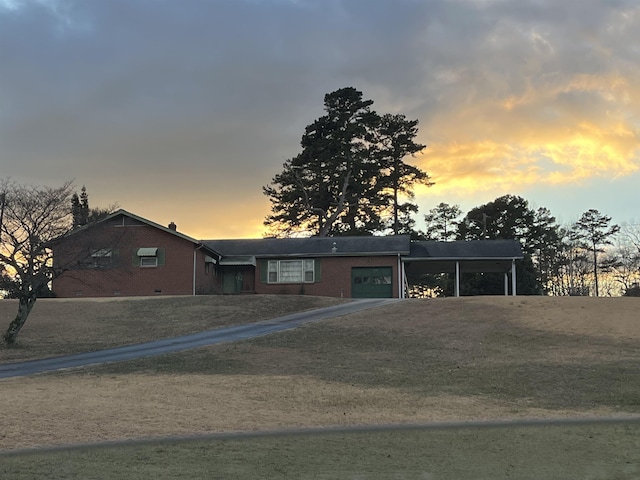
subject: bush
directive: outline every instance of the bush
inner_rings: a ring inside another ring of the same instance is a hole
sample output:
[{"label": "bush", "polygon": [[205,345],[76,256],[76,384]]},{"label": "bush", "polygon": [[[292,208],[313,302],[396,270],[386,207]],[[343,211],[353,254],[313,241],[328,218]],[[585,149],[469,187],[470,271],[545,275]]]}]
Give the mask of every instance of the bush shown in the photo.
[{"label": "bush", "polygon": [[634,284],[634,285],[626,289],[624,296],[631,297],[640,297],[640,285],[636,284]]}]

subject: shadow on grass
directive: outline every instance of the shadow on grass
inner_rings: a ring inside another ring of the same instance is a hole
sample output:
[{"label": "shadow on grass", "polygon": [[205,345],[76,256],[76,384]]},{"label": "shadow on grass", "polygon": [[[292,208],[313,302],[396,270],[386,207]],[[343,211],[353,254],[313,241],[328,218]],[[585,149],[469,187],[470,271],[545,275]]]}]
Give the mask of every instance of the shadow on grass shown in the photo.
[{"label": "shadow on grass", "polygon": [[537,331],[523,327],[486,322],[461,322],[453,328],[417,334],[372,328],[342,326],[337,322],[307,325],[294,330],[231,344],[224,344],[181,353],[91,368],[94,373],[125,374],[139,372],[226,375],[306,375],[325,381],[370,387],[390,387],[421,395],[483,395],[503,400],[529,400],[538,407],[554,409],[587,409],[604,406],[631,412],[640,412],[640,359],[636,342]]}]

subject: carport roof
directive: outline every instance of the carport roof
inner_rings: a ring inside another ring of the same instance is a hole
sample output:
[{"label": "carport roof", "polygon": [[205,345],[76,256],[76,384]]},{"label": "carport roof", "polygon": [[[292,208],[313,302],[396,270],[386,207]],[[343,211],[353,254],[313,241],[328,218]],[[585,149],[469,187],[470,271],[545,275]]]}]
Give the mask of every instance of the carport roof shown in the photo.
[{"label": "carport roof", "polygon": [[517,240],[476,240],[474,241],[461,241],[445,242],[431,241],[411,242],[410,255],[401,257],[408,273],[440,273],[455,272],[457,263],[462,272],[505,272],[511,270],[512,262],[523,258],[521,246]]}]

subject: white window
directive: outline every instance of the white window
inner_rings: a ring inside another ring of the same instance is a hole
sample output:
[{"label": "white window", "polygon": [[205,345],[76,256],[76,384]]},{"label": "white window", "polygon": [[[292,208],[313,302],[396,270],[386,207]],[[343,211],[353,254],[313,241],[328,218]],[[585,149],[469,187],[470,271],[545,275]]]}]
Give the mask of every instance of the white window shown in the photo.
[{"label": "white window", "polygon": [[314,260],[272,260],[268,261],[268,283],[313,283],[315,279],[314,270]]},{"label": "white window", "polygon": [[312,283],[315,281],[315,277],[314,273],[315,271],[314,264],[314,260],[304,260],[303,262],[303,266],[304,282],[307,283]]},{"label": "white window", "polygon": [[279,262],[277,261],[269,261],[268,264],[268,283],[278,283],[278,268]]},{"label": "white window", "polygon": [[140,257],[140,266],[143,267],[157,267],[158,265],[158,261],[157,257],[143,256],[144,257]]},{"label": "white window", "polygon": [[137,255],[139,258],[139,263],[140,267],[158,267],[158,248],[152,247],[146,247],[144,248],[139,248],[137,251]]}]

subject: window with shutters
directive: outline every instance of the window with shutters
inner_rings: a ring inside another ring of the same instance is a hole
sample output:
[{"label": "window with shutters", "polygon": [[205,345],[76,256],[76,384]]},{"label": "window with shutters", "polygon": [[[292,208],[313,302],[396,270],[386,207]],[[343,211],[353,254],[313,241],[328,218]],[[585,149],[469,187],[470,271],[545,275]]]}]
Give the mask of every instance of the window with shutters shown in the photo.
[{"label": "window with shutters", "polygon": [[272,260],[268,261],[268,274],[267,279],[268,283],[313,283],[315,280],[315,267],[313,259],[302,259],[298,260]]}]

